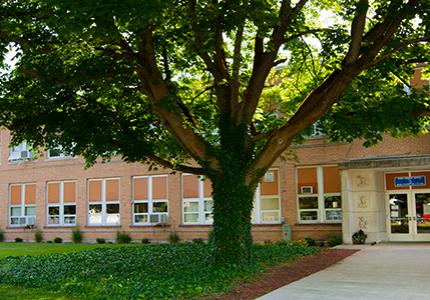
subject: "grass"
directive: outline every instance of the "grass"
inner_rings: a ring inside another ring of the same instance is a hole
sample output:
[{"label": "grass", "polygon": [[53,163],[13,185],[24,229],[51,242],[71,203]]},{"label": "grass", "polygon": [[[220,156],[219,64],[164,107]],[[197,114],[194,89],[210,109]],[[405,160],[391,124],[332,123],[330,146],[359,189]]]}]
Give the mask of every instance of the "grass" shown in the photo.
[{"label": "grass", "polygon": [[[66,243],[62,244],[38,243],[10,243],[2,242],[0,245],[0,258],[10,256],[35,255],[62,253],[75,252],[85,250],[89,250],[97,248],[111,248],[124,247],[124,245],[116,244],[76,244]],[[130,244],[130,246],[142,246],[139,244]]]},{"label": "grass", "polygon": [[45,290],[35,289],[25,289],[20,287],[7,285],[0,285],[0,296],[2,300],[73,300],[77,298],[72,298],[61,295],[57,293],[51,292]]},{"label": "grass", "polygon": [[[27,299],[67,299],[74,297],[81,299],[193,299],[205,297],[212,294],[226,292],[242,281],[252,279],[257,274],[263,272],[268,265],[274,265],[316,252],[316,248],[297,245],[256,245],[253,249],[255,264],[245,268],[233,265],[222,268],[215,268],[210,263],[210,248],[203,244],[155,244],[135,246],[113,245],[84,245],[21,244],[17,247],[27,246],[34,247],[34,253],[46,251],[71,252],[67,253],[53,253],[36,256],[8,256],[0,259],[0,283],[9,285],[18,296],[4,299],[26,299],[25,293],[30,293],[32,298]],[[88,246],[93,246],[98,248],[78,252]],[[0,286],[0,293],[2,288],[9,291],[5,286]],[[26,289],[35,289],[33,294]],[[36,251],[37,246],[42,248]],[[41,298],[36,298],[39,294]]]}]

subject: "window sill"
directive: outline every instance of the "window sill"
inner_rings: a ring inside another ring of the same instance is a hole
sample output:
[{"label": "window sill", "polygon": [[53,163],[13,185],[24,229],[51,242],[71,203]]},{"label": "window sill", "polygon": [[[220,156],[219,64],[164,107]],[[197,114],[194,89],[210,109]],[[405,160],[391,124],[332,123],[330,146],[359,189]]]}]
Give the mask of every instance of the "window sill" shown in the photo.
[{"label": "window sill", "polygon": [[42,227],[45,229],[53,229],[68,228],[73,228],[77,226],[75,225],[46,225]]},{"label": "window sill", "polygon": [[310,225],[328,225],[341,226],[342,224],[342,222],[325,222],[305,223],[298,222],[294,224],[295,226]]},{"label": "window sill", "polygon": [[180,224],[179,227],[212,227],[212,224]]},{"label": "window sill", "polygon": [[93,229],[100,228],[121,228],[121,225],[85,225],[84,228],[89,228]]},{"label": "window sill", "polygon": [[168,228],[172,226],[169,224],[162,225],[156,224],[132,224],[130,225],[129,226],[129,227],[140,228],[144,228],[148,227],[153,228]]}]

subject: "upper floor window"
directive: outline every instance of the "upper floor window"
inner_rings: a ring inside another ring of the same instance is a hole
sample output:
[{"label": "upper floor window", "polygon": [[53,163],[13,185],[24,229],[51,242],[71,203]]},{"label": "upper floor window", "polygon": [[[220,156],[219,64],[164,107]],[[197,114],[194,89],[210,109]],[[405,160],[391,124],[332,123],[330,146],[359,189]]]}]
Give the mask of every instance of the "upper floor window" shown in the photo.
[{"label": "upper floor window", "polygon": [[9,188],[9,226],[32,226],[36,224],[36,185],[33,183],[23,183],[21,184],[11,184]]},{"label": "upper floor window", "polygon": [[299,214],[298,218],[301,223],[340,223],[342,218],[341,201],[341,189],[340,176],[338,168],[334,166],[319,166],[315,167],[297,168],[297,185]]},{"label": "upper floor window", "polygon": [[108,178],[106,179],[92,179],[88,180],[88,225],[120,225],[120,210],[119,187],[119,178]]},{"label": "upper floor window", "polygon": [[168,192],[167,183],[168,175],[157,175],[153,176],[139,176],[133,177],[133,225],[150,225],[167,223],[168,217]]},{"label": "upper floor window", "polygon": [[11,146],[10,149],[9,157],[9,161],[20,161],[33,159],[35,156],[35,154],[31,146],[25,141],[24,141],[19,144],[15,146]]},{"label": "upper floor window", "polygon": [[73,157],[71,153],[67,151],[61,146],[55,146],[57,147],[53,147],[47,150],[47,158],[50,159],[64,159]]},{"label": "upper floor window", "polygon": [[56,182],[47,182],[47,225],[64,226],[72,226],[76,225],[76,181],[60,181]]}]

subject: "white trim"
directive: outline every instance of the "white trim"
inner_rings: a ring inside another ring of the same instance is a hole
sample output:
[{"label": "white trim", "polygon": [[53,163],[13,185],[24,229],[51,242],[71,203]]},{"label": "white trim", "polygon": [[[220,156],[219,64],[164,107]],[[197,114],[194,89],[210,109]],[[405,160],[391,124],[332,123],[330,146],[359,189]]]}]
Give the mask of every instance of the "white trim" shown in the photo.
[{"label": "white trim", "polygon": [[[45,201],[46,209],[46,226],[53,227],[61,226],[64,227],[76,226],[77,222],[77,211],[76,213],[77,206],[76,202],[77,188],[77,180],[64,180],[62,181],[50,181],[46,182],[45,193],[46,197]],[[64,183],[75,183],[75,202],[70,202],[64,203]],[[48,199],[49,195],[49,187],[48,189],[49,184],[59,184],[59,203],[49,203]],[[57,206],[59,207],[59,213],[58,217],[60,222],[56,224],[55,223],[49,224],[50,216],[56,216],[49,214],[49,208]],[[75,206],[75,215],[64,215],[64,206]],[[76,221],[72,224],[66,223],[64,221],[66,217],[74,217]]]},{"label": "white trim", "polygon": [[[119,177],[113,177],[109,178],[99,178],[87,179],[87,226],[116,226],[120,225],[121,221],[121,206],[120,199],[113,201],[106,201],[106,182],[110,180],[118,180],[118,195],[119,199],[121,190],[120,184],[121,182]],[[90,202],[89,198],[90,184],[91,181],[102,181],[101,192],[101,201],[97,202]],[[118,222],[114,223],[108,223],[107,220],[108,216],[107,209],[107,205],[111,204],[118,204],[119,206],[118,218]],[[90,205],[101,205],[101,223],[90,223],[90,211],[89,209]]]},{"label": "white trim", "polygon": [[[169,217],[168,182],[168,174],[161,174],[163,175],[141,176],[132,176],[131,180],[132,190],[132,224],[135,226],[153,226],[159,224],[163,224],[168,222]],[[166,179],[166,199],[153,199],[153,178],[159,178],[164,176]],[[135,179],[141,179],[146,177],[147,181],[147,195],[146,200],[142,199],[135,199],[134,192]],[[140,204],[142,203],[147,203],[148,207],[148,211],[145,213],[135,213],[135,204]],[[154,212],[154,203],[167,203],[167,212]],[[146,216],[148,222],[141,222],[143,223],[136,222],[135,217],[138,216]],[[157,216],[158,220],[157,222],[151,222],[151,216]]]}]

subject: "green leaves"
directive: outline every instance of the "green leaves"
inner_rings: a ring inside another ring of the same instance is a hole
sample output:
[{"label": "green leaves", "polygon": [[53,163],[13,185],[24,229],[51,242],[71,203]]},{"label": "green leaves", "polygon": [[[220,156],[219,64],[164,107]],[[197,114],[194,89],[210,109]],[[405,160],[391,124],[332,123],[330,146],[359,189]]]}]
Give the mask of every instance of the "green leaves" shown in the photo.
[{"label": "green leaves", "polygon": [[283,245],[263,246],[253,246],[257,265],[246,268],[235,266],[229,266],[222,268],[215,268],[208,263],[210,255],[209,246],[202,244],[152,245],[125,247],[113,249],[98,249],[65,254],[57,254],[37,256],[24,256],[17,258],[7,258],[0,260],[0,281],[4,284],[9,284],[55,291],[78,298],[93,299],[185,299],[198,298],[215,293],[223,292],[232,288],[237,280],[242,280],[262,271],[264,265],[272,265],[291,260],[300,256],[315,253],[318,249],[310,247],[303,247]]}]

